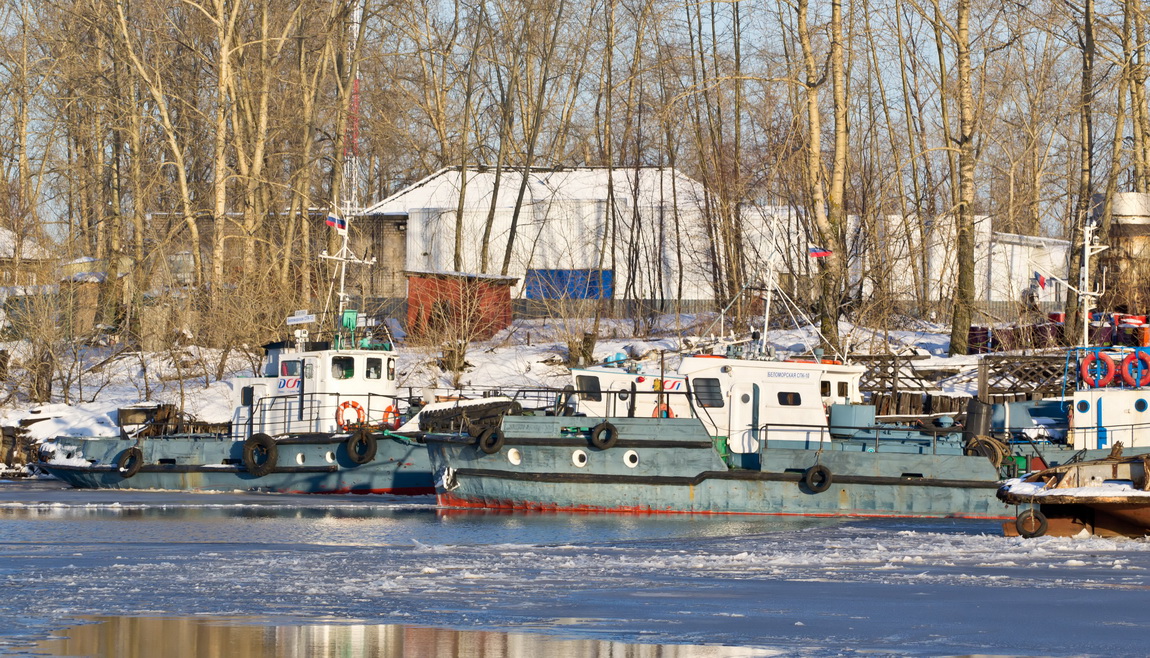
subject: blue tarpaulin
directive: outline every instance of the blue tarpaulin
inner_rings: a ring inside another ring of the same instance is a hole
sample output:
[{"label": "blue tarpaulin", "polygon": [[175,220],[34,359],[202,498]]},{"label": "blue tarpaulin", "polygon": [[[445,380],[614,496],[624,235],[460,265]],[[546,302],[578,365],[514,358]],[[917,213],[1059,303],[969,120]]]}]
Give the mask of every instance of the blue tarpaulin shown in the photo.
[{"label": "blue tarpaulin", "polygon": [[614,274],[612,270],[582,269],[533,269],[527,271],[525,282],[525,294],[527,299],[539,300],[544,299],[605,299],[613,297]]}]

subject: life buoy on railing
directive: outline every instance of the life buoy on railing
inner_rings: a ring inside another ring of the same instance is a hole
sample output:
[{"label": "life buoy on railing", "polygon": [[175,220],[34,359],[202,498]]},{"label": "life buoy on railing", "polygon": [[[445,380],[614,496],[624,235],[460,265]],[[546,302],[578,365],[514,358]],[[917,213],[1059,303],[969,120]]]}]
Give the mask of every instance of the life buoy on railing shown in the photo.
[{"label": "life buoy on railing", "polygon": [[389,406],[384,410],[382,424],[389,429],[394,430],[399,428],[401,424],[401,418],[397,409],[393,406]]},{"label": "life buoy on railing", "polygon": [[671,408],[666,402],[655,406],[652,413],[652,418],[675,418],[675,414]]},{"label": "life buoy on railing", "polygon": [[352,424],[344,420],[344,412],[349,408],[354,409],[357,417],[356,424],[362,424],[365,420],[365,413],[362,407],[356,401],[344,401],[337,409],[335,418],[337,425],[341,430],[346,431]]},{"label": "life buoy on railing", "polygon": [[1136,351],[1125,357],[1120,364],[1119,369],[1123,382],[1132,387],[1136,386],[1140,387],[1150,385],[1150,353],[1143,351]]},{"label": "life buoy on railing", "polygon": [[[1110,384],[1116,375],[1117,369],[1113,359],[1107,354],[1103,352],[1092,352],[1083,358],[1080,365],[1080,376],[1083,382],[1091,387],[1104,387]],[[1094,373],[1099,368],[1103,369],[1101,373]]]}]

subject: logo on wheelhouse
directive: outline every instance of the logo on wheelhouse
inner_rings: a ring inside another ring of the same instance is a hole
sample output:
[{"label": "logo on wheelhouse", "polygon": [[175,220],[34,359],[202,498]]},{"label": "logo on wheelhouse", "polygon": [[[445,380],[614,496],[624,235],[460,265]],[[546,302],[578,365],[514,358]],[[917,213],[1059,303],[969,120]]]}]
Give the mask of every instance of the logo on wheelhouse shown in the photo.
[{"label": "logo on wheelhouse", "polygon": [[290,378],[281,378],[278,383],[278,390],[294,390],[299,388],[300,382],[300,377],[292,377]]}]

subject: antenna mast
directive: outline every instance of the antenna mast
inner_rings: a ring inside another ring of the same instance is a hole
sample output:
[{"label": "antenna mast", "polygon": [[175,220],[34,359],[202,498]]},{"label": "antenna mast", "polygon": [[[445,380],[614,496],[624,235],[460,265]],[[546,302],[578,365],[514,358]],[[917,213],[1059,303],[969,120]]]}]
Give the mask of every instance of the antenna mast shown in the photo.
[{"label": "antenna mast", "polygon": [[325,249],[320,254],[320,258],[337,261],[339,273],[337,328],[342,320],[349,296],[345,290],[347,264],[374,265],[375,259],[360,259],[349,247],[349,219],[360,212],[358,199],[359,179],[358,147],[360,99],[357,39],[362,19],[362,6],[357,1],[352,9],[346,61],[353,72],[350,82],[347,131],[342,152],[342,183],[336,209],[340,217],[328,219],[328,224],[336,227],[342,239],[341,247],[335,255],[329,255]]}]

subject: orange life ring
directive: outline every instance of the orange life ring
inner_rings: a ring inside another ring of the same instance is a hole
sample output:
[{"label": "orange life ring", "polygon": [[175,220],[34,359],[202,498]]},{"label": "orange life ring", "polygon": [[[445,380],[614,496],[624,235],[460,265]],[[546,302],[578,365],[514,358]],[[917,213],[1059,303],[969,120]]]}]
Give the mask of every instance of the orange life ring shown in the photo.
[{"label": "orange life ring", "polygon": [[346,409],[351,408],[355,410],[357,418],[356,424],[363,424],[365,420],[365,413],[362,407],[356,401],[344,401],[337,409],[335,419],[338,427],[344,431],[348,430],[352,423],[345,422],[344,417],[344,413]]},{"label": "orange life ring", "polygon": [[[1082,359],[1079,370],[1082,381],[1090,387],[1104,387],[1110,384],[1118,371],[1112,358],[1104,352],[1089,353]],[[1103,372],[1096,376],[1092,373],[1097,362],[1101,362]]]},{"label": "orange life ring", "polygon": [[392,430],[398,429],[401,424],[401,418],[397,409],[393,406],[389,406],[384,410],[382,423],[386,427]]},{"label": "orange life ring", "polygon": [[[1130,354],[1123,359],[1119,367],[1119,371],[1123,380],[1128,386],[1135,387],[1147,386],[1150,382],[1150,353],[1143,351],[1137,351]],[[1138,361],[1141,361],[1141,370],[1140,377],[1136,377],[1138,366]]]},{"label": "orange life ring", "polygon": [[671,408],[666,402],[661,404],[658,404],[654,407],[652,415],[653,418],[675,418],[675,414]]}]

